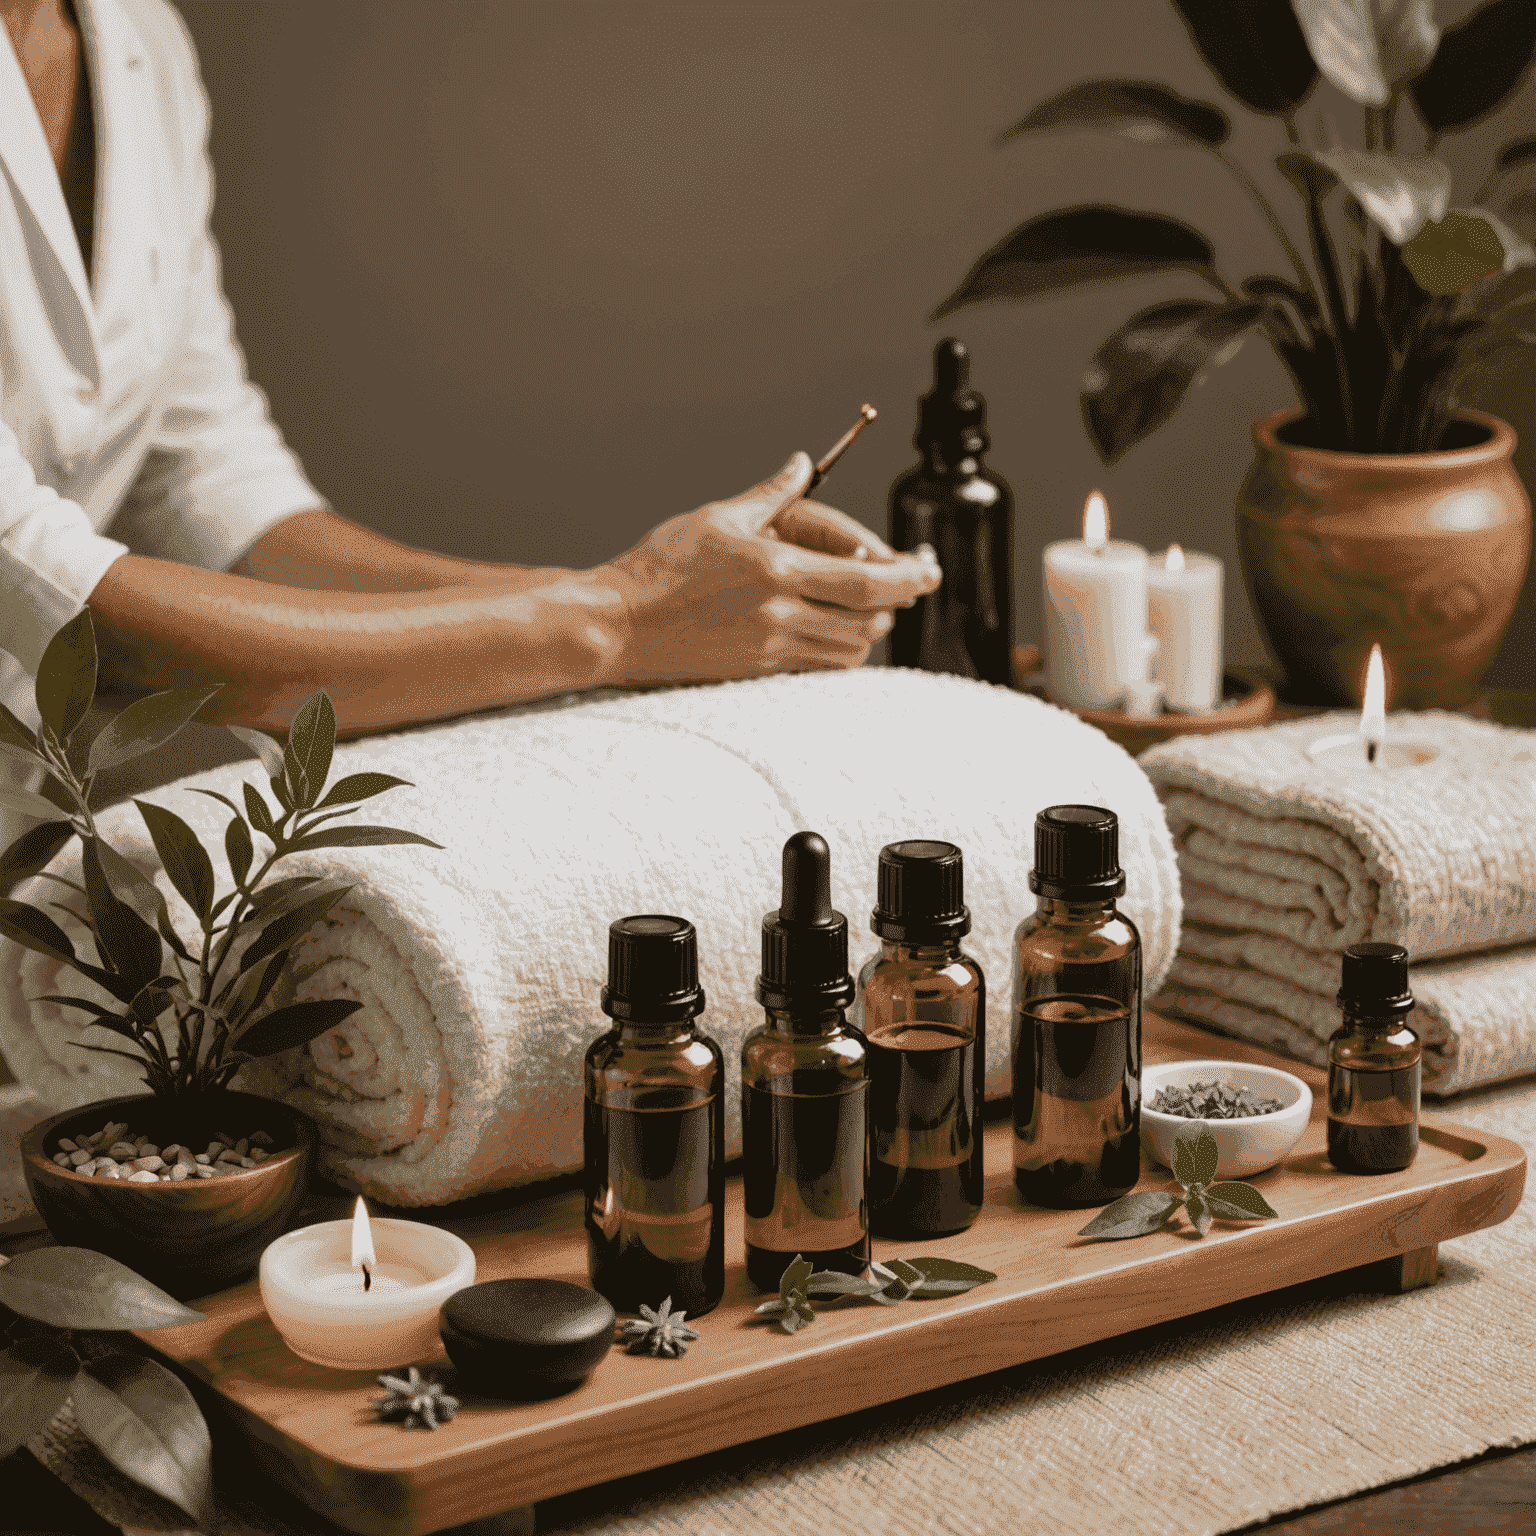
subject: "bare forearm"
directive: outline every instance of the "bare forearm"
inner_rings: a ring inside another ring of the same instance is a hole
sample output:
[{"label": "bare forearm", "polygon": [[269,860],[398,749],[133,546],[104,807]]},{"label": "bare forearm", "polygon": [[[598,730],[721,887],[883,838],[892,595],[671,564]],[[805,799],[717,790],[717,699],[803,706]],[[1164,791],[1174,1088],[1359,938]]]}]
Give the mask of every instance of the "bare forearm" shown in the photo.
[{"label": "bare forearm", "polygon": [[105,672],[113,686],[135,691],[220,682],[224,687],[202,718],[283,730],[300,704],[320,686],[330,691],[343,731],[358,732],[489,708],[609,681],[620,670],[627,620],[625,601],[601,573],[538,572],[543,581],[521,590],[495,583],[398,592],[313,591],[127,555],[115,562],[90,596]]}]

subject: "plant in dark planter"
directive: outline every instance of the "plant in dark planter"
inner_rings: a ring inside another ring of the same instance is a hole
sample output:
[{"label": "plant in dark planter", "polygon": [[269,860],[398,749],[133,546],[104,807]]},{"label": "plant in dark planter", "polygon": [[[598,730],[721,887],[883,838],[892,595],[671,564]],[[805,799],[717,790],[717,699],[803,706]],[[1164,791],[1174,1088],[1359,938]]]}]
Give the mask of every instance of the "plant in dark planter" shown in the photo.
[{"label": "plant in dark planter", "polygon": [[[38,668],[35,694],[41,723],[35,733],[0,705],[0,751],[43,767],[73,806],[70,813],[32,792],[0,788],[0,801],[48,819],[0,853],[0,890],[33,875],[61,889],[61,901],[41,904],[0,896],[0,934],[73,970],[100,989],[94,998],[64,991],[42,999],[80,1011],[117,1042],[79,1044],[139,1065],[153,1098],[112,1100],[60,1116],[33,1131],[24,1164],[35,1204],[57,1238],[114,1254],[185,1295],[246,1273],[301,1200],[316,1137],[309,1120],[286,1106],[227,1091],[244,1062],[305,1044],[362,1006],[346,999],[268,1004],[297,944],[352,887],[310,874],[267,880],[282,858],[313,849],[407,843],[441,846],[417,834],[381,826],[333,825],[361,802],[406,781],[382,773],[349,774],[326,791],[337,729],[334,708],[323,690],[299,709],[283,746],[259,731],[230,727],[262,760],[274,804],[248,782],[243,809],[221,794],[201,789],[233,812],[223,839],[232,888],[218,896],[212,859],[185,821],[162,806],[136,801],[168,880],[192,912],[200,931],[189,941],[177,931],[159,886],[99,835],[91,801],[96,774],[162,745],[196,714],[217,689],[178,689],[137,700],[106,724],[87,748],[73,739],[94,694],[98,661],[89,609],[54,635]],[[81,884],[44,868],[74,836],[81,838]],[[81,953],[44,905],[66,912],[89,931],[94,957]],[[255,835],[270,846],[258,859]]]},{"label": "plant in dark planter", "polygon": [[[1371,641],[1382,643],[1400,704],[1462,703],[1497,648],[1529,564],[1530,505],[1510,463],[1514,435],[1502,424],[1459,408],[1460,390],[1496,352],[1536,345],[1536,254],[1513,226],[1536,211],[1536,194],[1519,179],[1536,164],[1536,137],[1506,143],[1470,206],[1452,206],[1450,169],[1433,153],[1441,138],[1489,115],[1516,89],[1536,50],[1536,3],[1494,0],[1442,35],[1429,0],[1172,0],[1201,55],[1230,93],[1284,131],[1276,164],[1295,196],[1291,225],[1225,147],[1232,127],[1224,110],[1145,80],[1097,79],[1070,88],[1031,110],[1001,138],[1080,130],[1112,133],[1144,145],[1206,151],[1241,185],[1269,223],[1290,271],[1237,277],[1220,270],[1211,242],[1191,226],[1163,215],[1097,204],[1057,210],[1029,219],[981,257],[934,318],[985,300],[1035,298],[1103,279],[1180,271],[1206,283],[1216,297],[1168,299],[1137,312],[1100,347],[1084,377],[1081,400],[1089,437],[1109,464],[1171,416],[1191,386],[1257,331],[1274,349],[1294,383],[1303,408],[1256,424],[1257,457],[1239,501],[1240,546],[1251,597],[1292,683],[1320,698],[1356,702]],[[1321,76],[1362,108],[1360,144],[1348,146],[1299,116]]]}]

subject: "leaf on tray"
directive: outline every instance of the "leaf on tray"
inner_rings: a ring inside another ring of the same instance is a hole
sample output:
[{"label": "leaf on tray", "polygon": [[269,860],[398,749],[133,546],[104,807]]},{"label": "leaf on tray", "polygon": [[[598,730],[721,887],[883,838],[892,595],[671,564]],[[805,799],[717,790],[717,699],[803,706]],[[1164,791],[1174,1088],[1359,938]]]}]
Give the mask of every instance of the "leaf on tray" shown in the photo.
[{"label": "leaf on tray", "polygon": [[1143,1236],[1162,1229],[1184,1202],[1181,1194],[1164,1191],[1142,1191],[1130,1193],[1106,1207],[1077,1234],[1095,1240],[1118,1240]]}]

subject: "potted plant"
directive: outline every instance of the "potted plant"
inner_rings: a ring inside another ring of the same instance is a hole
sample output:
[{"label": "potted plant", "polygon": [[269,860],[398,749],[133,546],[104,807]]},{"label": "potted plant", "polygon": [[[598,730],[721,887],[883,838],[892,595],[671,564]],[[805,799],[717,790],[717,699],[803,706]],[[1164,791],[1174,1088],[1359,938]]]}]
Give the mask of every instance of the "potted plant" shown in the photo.
[{"label": "potted plant", "polygon": [[[300,708],[283,746],[259,731],[230,727],[262,760],[274,804],[253,784],[244,785],[243,806],[207,789],[233,813],[223,839],[231,886],[220,896],[212,860],[186,821],[162,806],[136,800],[166,876],[199,927],[190,941],[179,932],[157,883],[100,837],[91,801],[96,775],[168,741],[218,689],[177,689],[139,699],[109,721],[86,747],[74,739],[94,694],[98,657],[88,608],[51,639],[38,668],[35,695],[41,723],[35,732],[0,705],[0,750],[45,769],[73,807],[69,812],[30,790],[0,789],[4,804],[47,819],[0,854],[0,890],[34,875],[62,892],[54,906],[88,931],[94,958],[82,952],[43,904],[0,896],[0,934],[59,963],[94,985],[42,998],[83,1013],[115,1042],[78,1042],[81,1048],[125,1057],[141,1067],[150,1095],[102,1101],[46,1120],[23,1138],[23,1164],[32,1199],[56,1240],[109,1254],[180,1295],[202,1293],[247,1274],[302,1201],[315,1144],[314,1125],[291,1106],[232,1091],[228,1084],[246,1061],[303,1045],[363,1006],[347,1000],[272,1001],[297,944],[352,887],[346,882],[307,874],[267,880],[282,858],[313,849],[407,843],[441,846],[416,834],[386,827],[334,825],[364,800],[406,782],[384,773],[349,774],[326,791],[336,734],[335,710],[323,689]],[[81,883],[44,868],[76,836],[81,840]],[[256,837],[270,846],[258,857]]]},{"label": "potted plant", "polygon": [[[1074,86],[1036,107],[1000,137],[1095,129],[1151,146],[1201,148],[1238,181],[1266,218],[1291,271],[1238,278],[1220,269],[1210,242],[1190,225],[1162,215],[1097,204],[1057,210],[1028,220],[980,258],[934,318],[991,298],[1034,298],[1102,279],[1178,271],[1198,277],[1216,297],[1169,299],[1139,311],[1100,347],[1084,377],[1081,399],[1089,436],[1109,464],[1171,416],[1191,385],[1257,331],[1279,354],[1303,404],[1255,423],[1256,458],[1238,499],[1239,546],[1251,600],[1295,692],[1326,702],[1358,702],[1369,645],[1381,642],[1399,705],[1464,703],[1497,648],[1530,562],[1530,503],[1511,465],[1515,434],[1498,419],[1459,408],[1460,388],[1494,352],[1536,344],[1536,257],[1511,224],[1536,210],[1536,194],[1515,189],[1520,171],[1536,165],[1536,137],[1505,144],[1470,206],[1452,206],[1450,169],[1433,153],[1441,137],[1486,117],[1516,88],[1536,49],[1536,3],[1494,0],[1442,35],[1428,0],[1173,0],[1197,49],[1230,93],[1284,130],[1276,161],[1295,198],[1284,216],[1226,149],[1231,123],[1222,108],[1144,80],[1098,79]],[[1299,116],[1321,76],[1361,107],[1359,144],[1332,143]]]}]

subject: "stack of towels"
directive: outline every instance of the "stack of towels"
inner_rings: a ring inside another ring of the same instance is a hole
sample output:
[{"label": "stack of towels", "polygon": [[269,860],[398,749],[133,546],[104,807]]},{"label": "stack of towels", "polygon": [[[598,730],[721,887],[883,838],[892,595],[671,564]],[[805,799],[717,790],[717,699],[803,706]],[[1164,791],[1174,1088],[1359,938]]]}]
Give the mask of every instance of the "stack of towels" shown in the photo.
[{"label": "stack of towels", "polygon": [[1328,1038],[1341,1023],[1336,1001],[1343,949],[1360,941],[1392,942],[1407,948],[1417,1009],[1409,1018],[1424,1043],[1424,1088],[1437,1097],[1536,1072],[1536,734],[1436,712],[1391,716],[1386,739],[1396,748],[1375,768],[1354,743],[1314,756],[1307,750],[1323,738],[1353,735],[1358,715],[1328,715],[1260,729],[1184,737],[1153,747],[1139,758],[1165,804],[1182,878],[1184,921],[1178,954],[1157,1007],[1323,1065]]}]

